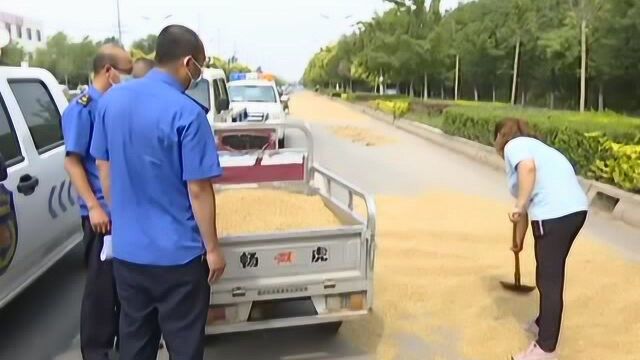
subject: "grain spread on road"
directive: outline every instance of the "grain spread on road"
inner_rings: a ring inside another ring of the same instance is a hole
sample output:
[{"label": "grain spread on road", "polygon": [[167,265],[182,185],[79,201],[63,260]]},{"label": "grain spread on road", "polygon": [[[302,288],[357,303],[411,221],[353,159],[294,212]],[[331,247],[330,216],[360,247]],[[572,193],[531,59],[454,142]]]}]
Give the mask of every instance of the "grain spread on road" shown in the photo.
[{"label": "grain spread on road", "polygon": [[[298,119],[303,119],[308,122],[316,123],[331,124],[342,123],[354,121],[362,121],[370,119],[366,115],[355,111],[344,105],[337,102],[329,101],[323,98],[323,96],[310,92],[305,91],[298,93],[291,97],[290,104],[291,117]],[[317,106],[320,101],[323,106]]]},{"label": "grain spread on road", "polygon": [[[538,292],[525,296],[508,293],[500,287],[499,280],[512,280],[514,258],[510,252],[511,228],[506,216],[510,206],[481,198],[446,192],[434,192],[416,198],[378,197],[378,247],[375,274],[374,312],[366,320],[345,323],[340,334],[368,352],[375,352],[378,359],[462,359],[485,360],[507,359],[509,355],[525,348],[531,340],[521,327],[537,314]],[[640,353],[640,305],[640,265],[626,260],[606,246],[581,236],[577,239],[568,261],[565,300],[565,313],[559,350],[561,359],[599,360],[603,359],[632,360]],[[534,284],[533,240],[529,237],[522,255],[523,283]]]},{"label": "grain spread on road", "polygon": [[392,139],[384,136],[365,128],[349,126],[334,126],[331,128],[334,135],[341,138],[349,140],[354,143],[366,146],[378,146],[393,143]]},{"label": "grain spread on road", "polygon": [[318,228],[328,228],[340,226],[341,222],[325,205],[321,197],[289,192],[283,190],[263,189],[234,189],[216,192],[217,214],[217,224],[219,236],[293,230],[302,230]]}]

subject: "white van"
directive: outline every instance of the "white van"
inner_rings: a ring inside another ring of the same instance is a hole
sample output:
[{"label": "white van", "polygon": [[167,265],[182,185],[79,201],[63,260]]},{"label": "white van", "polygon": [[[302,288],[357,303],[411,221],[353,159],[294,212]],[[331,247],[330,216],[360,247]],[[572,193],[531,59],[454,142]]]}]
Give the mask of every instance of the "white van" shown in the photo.
[{"label": "white van", "polygon": [[63,166],[65,153],[61,124],[61,115],[68,102],[55,78],[46,70],[34,68],[0,67],[0,167],[0,308],[16,296],[59,259],[82,240],[82,235],[79,212],[76,203],[76,196]]},{"label": "white van", "polygon": [[226,76],[223,70],[210,68],[203,68],[203,78],[197,83],[195,88],[187,91],[186,93],[208,109],[207,117],[211,126],[215,123],[228,123],[235,122],[236,118],[243,116],[244,109],[238,109],[235,111],[230,111],[230,102],[227,87]]},{"label": "white van", "polygon": [[[286,116],[276,84],[272,81],[264,80],[238,80],[229,82],[229,91],[231,102],[231,108],[237,110],[246,109],[248,117],[246,121],[254,123],[280,124],[285,122]],[[283,129],[278,129],[278,148],[285,148],[285,133]]]}]

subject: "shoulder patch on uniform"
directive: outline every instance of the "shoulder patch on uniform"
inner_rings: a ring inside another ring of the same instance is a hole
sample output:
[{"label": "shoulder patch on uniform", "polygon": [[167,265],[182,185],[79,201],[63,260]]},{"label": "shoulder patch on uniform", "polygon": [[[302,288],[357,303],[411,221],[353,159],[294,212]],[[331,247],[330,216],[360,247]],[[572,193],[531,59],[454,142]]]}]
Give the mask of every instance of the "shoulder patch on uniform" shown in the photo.
[{"label": "shoulder patch on uniform", "polygon": [[77,101],[78,101],[81,105],[86,106],[92,101],[92,98],[87,94],[83,94],[85,95],[80,96]]}]

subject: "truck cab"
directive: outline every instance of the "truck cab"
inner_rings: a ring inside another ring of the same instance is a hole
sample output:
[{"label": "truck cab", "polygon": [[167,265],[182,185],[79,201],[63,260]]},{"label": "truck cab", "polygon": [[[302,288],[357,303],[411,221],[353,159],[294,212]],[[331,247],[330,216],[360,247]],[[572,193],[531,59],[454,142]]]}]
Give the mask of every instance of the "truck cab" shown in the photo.
[{"label": "truck cab", "polygon": [[63,167],[65,152],[61,124],[61,115],[68,102],[55,78],[46,70],[34,68],[0,67],[0,307],[4,306],[83,239],[75,192]]}]

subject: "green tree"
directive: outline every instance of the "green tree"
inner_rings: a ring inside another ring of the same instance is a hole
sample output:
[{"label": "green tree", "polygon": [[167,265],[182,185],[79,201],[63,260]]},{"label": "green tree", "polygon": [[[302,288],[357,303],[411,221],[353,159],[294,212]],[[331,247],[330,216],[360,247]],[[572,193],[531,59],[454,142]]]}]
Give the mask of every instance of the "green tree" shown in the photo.
[{"label": "green tree", "polygon": [[45,47],[37,49],[35,55],[33,63],[34,66],[48,69],[59,81],[64,83],[71,88],[80,84],[86,84],[92,71],[92,61],[97,51],[96,45],[87,37],[76,43],[70,41],[66,34],[59,32],[50,37],[47,42]]},{"label": "green tree", "polygon": [[586,105],[587,85],[587,76],[588,50],[589,35],[588,33],[592,21],[605,4],[604,0],[569,0],[573,10],[580,24],[581,44],[581,59],[580,82],[580,111],[584,113]]},{"label": "green tree", "polygon": [[25,59],[26,53],[23,48],[19,45],[15,43],[11,43],[1,49],[0,50],[0,62],[7,65],[12,66],[19,66],[21,62]]},{"label": "green tree", "polygon": [[146,54],[150,54],[155,52],[155,50],[157,39],[157,35],[150,34],[145,37],[137,40],[132,43],[131,48],[133,49],[137,49],[141,51]]}]

